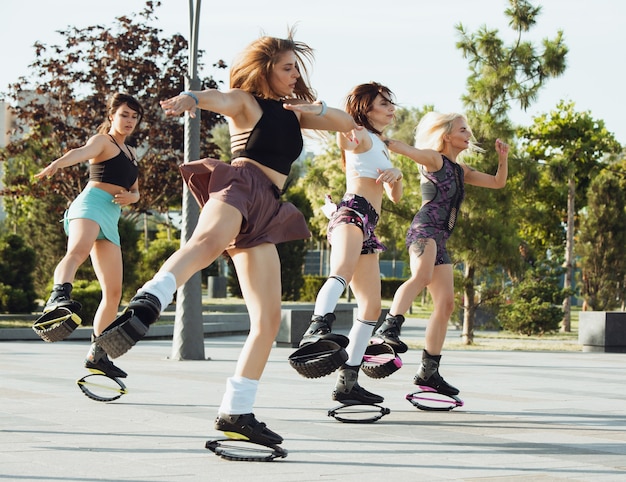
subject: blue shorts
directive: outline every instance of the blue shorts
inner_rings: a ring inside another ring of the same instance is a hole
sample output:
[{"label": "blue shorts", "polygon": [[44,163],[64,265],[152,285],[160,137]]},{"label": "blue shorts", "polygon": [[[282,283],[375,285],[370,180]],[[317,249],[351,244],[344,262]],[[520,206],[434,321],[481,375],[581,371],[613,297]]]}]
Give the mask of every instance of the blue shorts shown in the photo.
[{"label": "blue shorts", "polygon": [[113,202],[114,196],[101,189],[93,187],[86,187],[71,204],[64,216],[64,225],[65,231],[69,236],[69,222],[74,219],[89,219],[94,221],[99,225],[100,229],[97,239],[105,239],[121,247],[118,224],[121,213],[121,209],[119,205]]}]

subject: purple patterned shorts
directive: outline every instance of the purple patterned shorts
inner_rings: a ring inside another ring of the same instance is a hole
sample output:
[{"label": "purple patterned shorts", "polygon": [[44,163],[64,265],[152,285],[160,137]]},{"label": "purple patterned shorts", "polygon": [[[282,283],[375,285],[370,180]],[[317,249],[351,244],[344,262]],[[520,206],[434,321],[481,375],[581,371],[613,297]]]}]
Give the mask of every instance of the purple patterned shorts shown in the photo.
[{"label": "purple patterned shorts", "polygon": [[365,198],[354,194],[346,193],[338,205],[336,213],[332,217],[328,225],[328,233],[327,237],[332,246],[332,232],[334,228],[340,225],[350,224],[359,227],[363,232],[364,239],[362,246],[361,254],[368,254],[384,252],[387,248],[379,241],[374,232],[378,222],[379,216],[377,212]]}]

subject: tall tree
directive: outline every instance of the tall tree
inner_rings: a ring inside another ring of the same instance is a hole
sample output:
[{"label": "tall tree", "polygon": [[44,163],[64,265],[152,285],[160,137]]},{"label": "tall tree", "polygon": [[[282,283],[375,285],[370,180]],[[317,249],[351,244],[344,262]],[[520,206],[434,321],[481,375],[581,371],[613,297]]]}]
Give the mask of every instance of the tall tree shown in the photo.
[{"label": "tall tree", "polygon": [[582,293],[590,309],[598,311],[608,310],[624,304],[626,273],[626,257],[622,254],[626,244],[626,195],[620,185],[620,178],[615,172],[605,169],[592,180],[588,191],[586,208],[581,215],[579,242],[576,247],[576,251],[581,257],[581,263],[583,280]]},{"label": "tall tree", "polygon": [[[161,1],[147,1],[143,11],[138,14],[117,17],[112,25],[99,25],[82,28],[70,27],[58,32],[64,39],[63,45],[47,46],[39,42],[35,44],[35,60],[29,65],[29,73],[10,86],[9,97],[18,119],[17,141],[10,144],[3,155],[4,160],[13,159],[35,142],[39,143],[40,150],[36,165],[27,167],[38,169],[73,147],[80,146],[95,133],[103,118],[107,97],[115,91],[130,93],[143,104],[145,111],[143,121],[131,140],[137,147],[141,162],[140,175],[141,201],[132,207],[138,212],[154,209],[162,212],[172,205],[179,204],[181,199],[181,183],[177,165],[182,161],[183,143],[183,125],[179,119],[165,118],[157,100],[170,97],[184,89],[184,80],[187,69],[187,40],[179,34],[164,38],[160,29],[149,24],[158,21],[156,10]],[[61,195],[69,201],[73,199],[86,183],[86,165],[78,165],[64,170],[62,174],[45,183],[30,183],[28,177],[33,171],[23,172],[27,177],[8,185],[6,194],[28,194],[35,197],[44,197],[52,191]],[[204,136],[221,117],[208,114],[202,117]],[[211,78],[203,78],[203,88],[217,87],[217,83]],[[208,143],[206,155],[212,155],[214,146]],[[214,64],[221,67],[226,65],[221,61]]]},{"label": "tall tree", "polygon": [[[156,11],[161,1],[147,1],[141,13],[116,18],[112,25],[98,25],[81,28],[70,27],[58,32],[63,39],[62,45],[47,46],[39,42],[35,44],[35,58],[29,67],[29,73],[11,86],[9,96],[18,120],[13,142],[0,154],[0,159],[7,164],[4,195],[13,208],[6,215],[15,232],[26,235],[33,230],[32,223],[49,223],[48,219],[36,216],[31,219],[26,215],[33,204],[58,220],[67,205],[83,188],[87,180],[87,165],[77,165],[65,170],[46,182],[33,182],[32,174],[71,148],[80,146],[95,133],[105,114],[106,98],[115,91],[126,92],[136,97],[145,108],[144,119],[130,141],[137,146],[140,165],[139,177],[141,201],[123,212],[125,217],[135,218],[138,213],[153,210],[162,212],[181,203],[181,181],[177,165],[183,161],[184,134],[181,120],[164,116],[158,102],[183,90],[188,63],[188,43],[181,34],[164,37],[160,28],[150,25],[158,22]],[[64,247],[48,247],[50,238],[46,236],[25,237],[36,252],[57,252]],[[202,116],[201,135],[207,138],[209,130],[222,118],[211,113]],[[209,76],[200,80],[203,88],[218,87],[217,83]],[[203,156],[213,156],[215,145],[205,142]],[[38,279],[49,278],[52,272],[38,273]],[[221,60],[214,65],[219,68],[226,67]]]},{"label": "tall tree", "polygon": [[[549,78],[559,76],[564,72],[567,49],[563,41],[563,33],[559,30],[554,39],[543,39],[541,50],[522,38],[536,23],[541,7],[535,7],[527,0],[509,0],[510,7],[504,11],[515,34],[514,40],[508,45],[500,38],[497,31],[483,26],[475,33],[468,33],[461,23],[456,26],[460,39],[457,45],[469,63],[470,74],[467,80],[467,93],[462,97],[467,110],[468,119],[477,140],[487,151],[485,155],[476,156],[469,161],[481,171],[495,172],[497,158],[492,147],[497,137],[509,139],[513,136],[513,127],[508,117],[509,108],[515,103],[526,110],[536,98],[541,88]],[[473,340],[474,315],[476,308],[475,285],[480,266],[506,265],[517,261],[518,243],[512,221],[512,193],[510,189],[496,191],[468,186],[467,199],[463,207],[457,228],[460,232],[451,238],[451,247],[460,257],[464,265],[464,307],[463,342],[470,345]]]},{"label": "tall tree", "polygon": [[[566,228],[564,261],[565,269],[564,288],[571,292],[574,288],[574,239],[576,224],[577,203],[581,209],[586,202],[585,194],[591,180],[599,171],[598,161],[607,154],[618,152],[621,148],[611,133],[606,129],[603,121],[594,119],[589,112],[576,112],[574,102],[560,101],[555,110],[549,113],[538,116],[530,127],[521,130],[526,152],[536,161],[546,162],[547,174],[552,182],[565,188],[566,208],[561,207]],[[561,331],[567,332],[571,331],[571,296],[566,296],[563,302],[564,316],[561,325]]]}]

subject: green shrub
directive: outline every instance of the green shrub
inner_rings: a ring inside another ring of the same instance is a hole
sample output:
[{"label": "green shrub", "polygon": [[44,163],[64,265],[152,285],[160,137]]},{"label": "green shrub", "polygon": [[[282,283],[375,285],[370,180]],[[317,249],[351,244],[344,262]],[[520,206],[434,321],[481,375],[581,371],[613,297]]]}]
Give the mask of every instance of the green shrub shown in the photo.
[{"label": "green shrub", "polygon": [[7,313],[31,313],[35,307],[35,304],[32,293],[28,294],[23,289],[10,286],[0,283],[0,311]]},{"label": "green shrub", "polygon": [[558,330],[563,314],[562,307],[556,304],[565,297],[566,293],[559,286],[559,279],[560,271],[542,266],[528,270],[523,280],[513,287],[510,297],[510,303],[503,306],[498,315],[503,327],[509,331],[529,335],[540,335]]},{"label": "green shrub", "polygon": [[[303,277],[304,281],[300,294],[300,301],[315,301],[318,293],[324,283],[327,279],[327,277],[321,276],[307,275]],[[392,299],[396,291],[405,280],[398,278],[383,278],[381,281],[381,287],[382,299]]]},{"label": "green shrub", "polygon": [[142,251],[140,266],[137,272],[137,285],[131,294],[134,295],[136,289],[152,278],[158,271],[166,260],[175,252],[180,248],[180,240],[175,239],[171,240],[158,238],[150,242],[147,250]]},{"label": "green shrub", "polygon": [[120,234],[121,246],[123,261],[123,296],[128,297],[132,297],[136,292],[139,282],[139,272],[141,265],[141,254],[139,246],[140,233],[136,228],[135,222],[124,216],[119,219],[118,227]]},{"label": "green shrub", "polygon": [[499,314],[500,319],[504,328],[510,331],[530,336],[533,335],[541,335],[558,330],[560,322],[563,316],[563,311],[561,307],[534,297],[531,301],[521,299],[517,300],[514,304],[508,305],[502,308]]},{"label": "green shrub", "polygon": [[322,276],[305,275],[303,278],[303,284],[300,293],[300,300],[310,302],[315,300],[319,291],[327,278]]},{"label": "green shrub", "polygon": [[82,307],[80,314],[83,326],[89,326],[93,324],[95,313],[101,301],[102,294],[100,285],[98,281],[94,281],[77,280],[73,284],[72,298],[81,303]]},{"label": "green shrub", "polygon": [[14,313],[31,313],[34,309],[37,296],[34,288],[33,275],[36,263],[35,251],[26,245],[24,241],[20,236],[13,234],[7,234],[0,239],[0,280],[2,280],[0,292],[0,311]]},{"label": "green shrub", "polygon": [[407,280],[398,278],[383,278],[381,281],[381,291],[382,299],[389,300],[393,298],[397,289]]}]

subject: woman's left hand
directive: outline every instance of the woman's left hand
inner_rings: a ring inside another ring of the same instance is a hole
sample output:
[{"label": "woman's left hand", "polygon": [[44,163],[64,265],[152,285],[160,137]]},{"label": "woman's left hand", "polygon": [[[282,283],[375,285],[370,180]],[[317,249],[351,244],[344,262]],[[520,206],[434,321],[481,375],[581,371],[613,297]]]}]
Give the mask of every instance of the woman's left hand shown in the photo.
[{"label": "woman's left hand", "polygon": [[504,156],[508,156],[509,149],[509,145],[499,139],[496,139],[495,144],[495,148],[497,153]]},{"label": "woman's left hand", "polygon": [[392,185],[397,182],[401,180],[403,176],[401,171],[397,168],[392,168],[384,170],[377,169],[379,176],[375,182],[379,183],[383,182]]},{"label": "woman's left hand", "polygon": [[313,103],[308,103],[304,102],[300,103],[289,103],[287,102],[283,103],[283,107],[287,110],[289,110],[303,114],[315,115],[319,116],[323,115],[322,112],[326,113],[325,112],[327,109],[321,101],[317,101]]},{"label": "woman's left hand", "polygon": [[127,191],[123,190],[118,193],[114,195],[113,202],[121,206],[126,206],[137,202],[139,198],[139,193],[135,191]]}]

